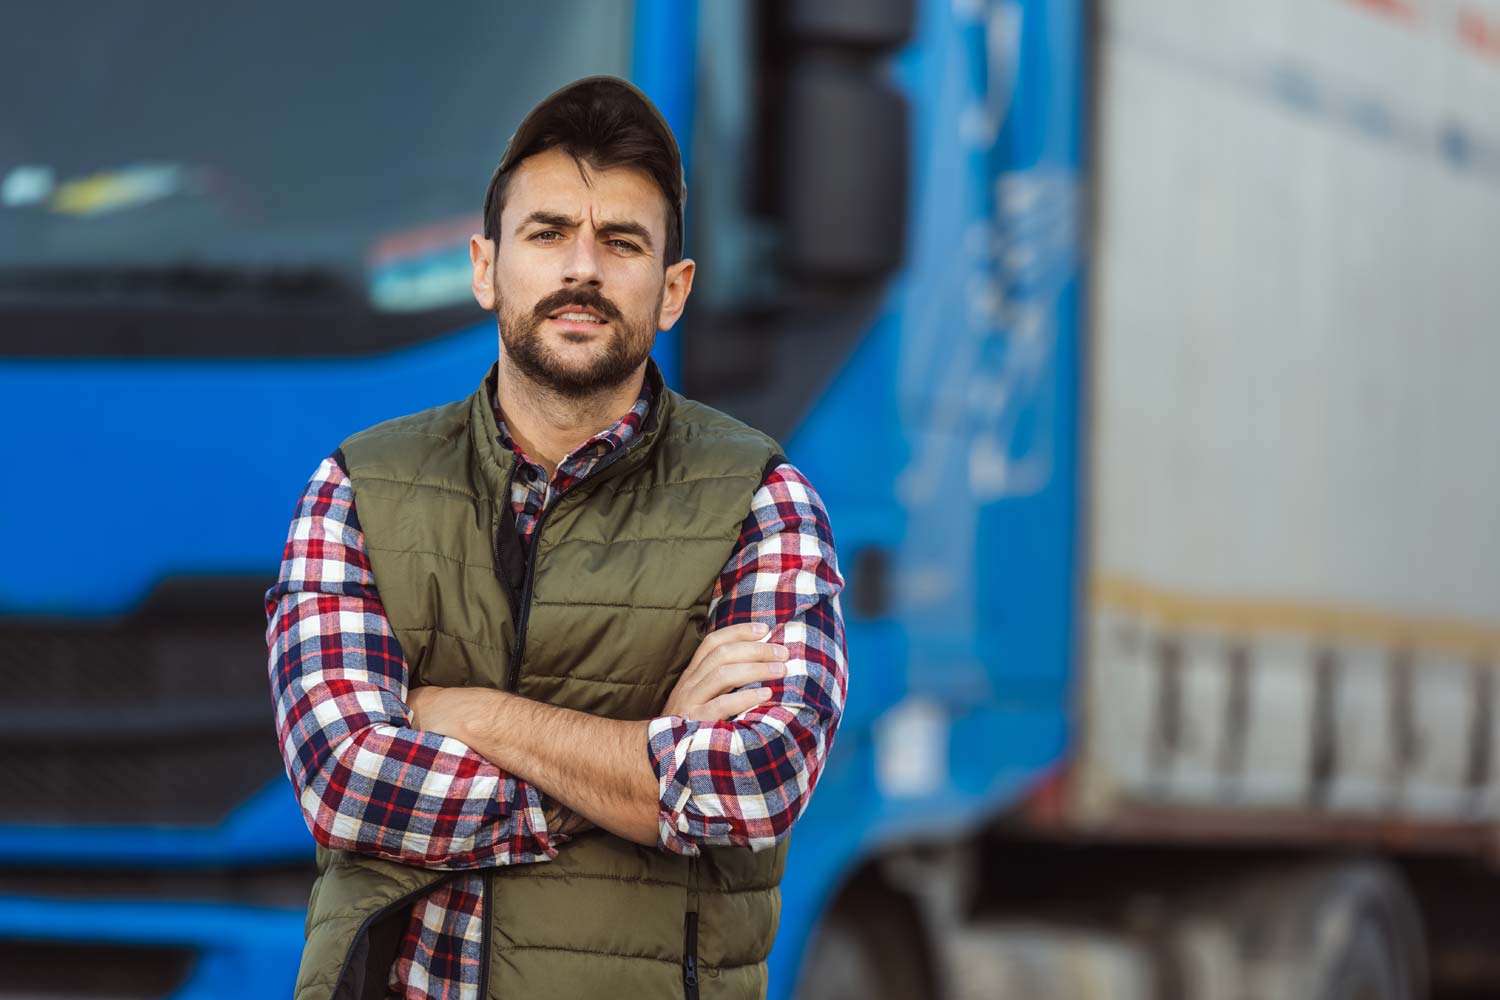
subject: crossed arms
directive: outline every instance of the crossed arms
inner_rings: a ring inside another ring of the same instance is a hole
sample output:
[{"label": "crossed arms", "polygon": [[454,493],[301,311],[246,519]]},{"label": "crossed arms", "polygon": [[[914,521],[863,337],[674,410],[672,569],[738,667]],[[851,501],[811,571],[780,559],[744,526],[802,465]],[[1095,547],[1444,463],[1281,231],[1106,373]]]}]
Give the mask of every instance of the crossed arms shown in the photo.
[{"label": "crossed arms", "polygon": [[[836,729],[846,688],[845,651],[837,597],[842,586],[821,500],[795,469],[785,464],[772,472],[756,495],[736,549],[713,591],[710,633],[659,718],[620,723],[486,689],[407,689],[408,670],[374,586],[349,484],[335,462],[325,461],[314,474],[294,515],[278,584],[267,593],[269,667],[282,755],[310,829],[319,843],[433,868],[461,869],[549,859],[577,823],[548,828],[568,811],[628,839],[682,853],[720,844],[765,848],[782,839],[810,796]],[[766,643],[746,643],[748,626],[757,621],[772,627]],[[784,663],[773,658],[778,645],[788,651]],[[763,690],[731,690],[758,681]]]}]

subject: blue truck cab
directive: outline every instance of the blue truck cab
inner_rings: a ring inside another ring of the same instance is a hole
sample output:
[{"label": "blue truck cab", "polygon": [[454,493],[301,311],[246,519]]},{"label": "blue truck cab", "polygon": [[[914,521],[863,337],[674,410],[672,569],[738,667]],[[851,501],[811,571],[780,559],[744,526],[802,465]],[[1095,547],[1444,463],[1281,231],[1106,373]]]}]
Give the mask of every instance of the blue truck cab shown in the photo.
[{"label": "blue truck cab", "polygon": [[[669,384],[776,434],[828,505],[844,575],[850,673],[847,710],[812,804],[794,829],[769,995],[833,995],[818,985],[845,952],[877,971],[880,934],[910,927],[904,975],[930,982],[942,960],[921,909],[871,874],[911,844],[962,839],[1043,786],[1067,752],[1078,596],[1084,11],[1078,1],[989,0],[753,3],[748,0],[562,0],[544,5],[265,4],[224,12],[176,3],[77,18],[56,7],[16,13],[0,52],[13,101],[0,166],[0,403],[5,432],[0,630],[8,662],[0,708],[0,988],[188,998],[287,996],[299,957],[312,844],[278,758],[266,675],[262,594],[274,577],[292,506],[310,472],[352,430],[465,395],[495,355],[496,327],[469,299],[467,250],[484,181],[512,126],[535,100],[569,79],[602,71],[626,75],[649,93],[670,120],[688,159],[687,252],[700,266],[688,314],[655,348]],[[820,971],[808,957],[814,940],[831,956]]]}]

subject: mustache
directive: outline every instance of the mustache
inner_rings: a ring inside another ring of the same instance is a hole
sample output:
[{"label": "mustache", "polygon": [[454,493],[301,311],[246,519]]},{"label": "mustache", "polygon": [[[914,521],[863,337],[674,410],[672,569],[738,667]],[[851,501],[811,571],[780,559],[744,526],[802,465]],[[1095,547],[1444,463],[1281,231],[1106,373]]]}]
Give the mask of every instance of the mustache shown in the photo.
[{"label": "mustache", "polygon": [[617,323],[623,321],[623,315],[617,306],[596,289],[590,286],[562,289],[545,297],[536,304],[533,311],[534,320],[539,323],[555,311],[568,306],[591,307],[607,320]]}]

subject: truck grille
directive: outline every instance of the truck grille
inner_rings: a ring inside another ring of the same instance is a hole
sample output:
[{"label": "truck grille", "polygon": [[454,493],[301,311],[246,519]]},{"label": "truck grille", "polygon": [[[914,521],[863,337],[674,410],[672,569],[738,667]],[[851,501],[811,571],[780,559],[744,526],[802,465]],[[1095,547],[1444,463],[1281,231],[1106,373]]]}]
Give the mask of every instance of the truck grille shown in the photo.
[{"label": "truck grille", "polygon": [[0,986],[0,1000],[37,1000],[98,998],[102,1000],[153,1000],[171,995],[184,983],[193,961],[193,953],[184,949],[0,941],[0,969],[5,970]]},{"label": "truck grille", "polygon": [[105,624],[43,621],[0,625],[0,672],[5,690],[0,700],[0,798],[6,823],[43,824],[212,825],[282,773],[267,677],[261,594],[265,584],[186,582],[162,588],[140,613],[124,621]]}]

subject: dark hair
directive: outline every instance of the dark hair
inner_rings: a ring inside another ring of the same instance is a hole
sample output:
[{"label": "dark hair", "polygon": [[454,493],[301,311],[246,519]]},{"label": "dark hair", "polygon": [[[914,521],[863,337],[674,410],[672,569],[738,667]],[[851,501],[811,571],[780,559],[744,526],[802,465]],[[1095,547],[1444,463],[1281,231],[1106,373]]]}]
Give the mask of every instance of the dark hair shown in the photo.
[{"label": "dark hair", "polygon": [[649,116],[606,93],[585,89],[564,96],[549,107],[532,140],[515,154],[508,169],[498,174],[484,222],[484,237],[498,242],[501,216],[509,183],[516,167],[528,157],[552,148],[560,148],[580,164],[596,169],[629,166],[644,170],[655,182],[666,201],[667,230],[664,257],[666,267],[682,259],[682,228],[678,197],[681,173],[673,148],[668,145]]}]

